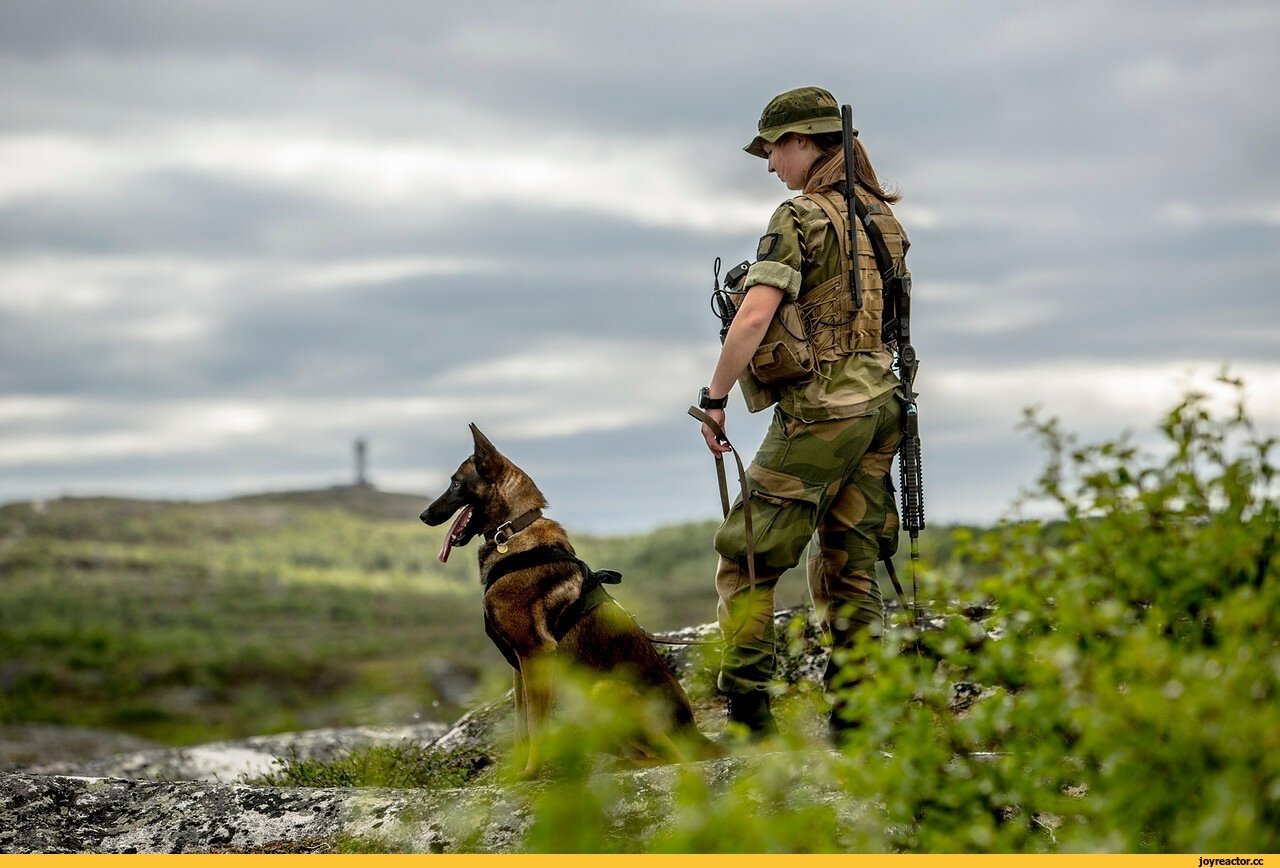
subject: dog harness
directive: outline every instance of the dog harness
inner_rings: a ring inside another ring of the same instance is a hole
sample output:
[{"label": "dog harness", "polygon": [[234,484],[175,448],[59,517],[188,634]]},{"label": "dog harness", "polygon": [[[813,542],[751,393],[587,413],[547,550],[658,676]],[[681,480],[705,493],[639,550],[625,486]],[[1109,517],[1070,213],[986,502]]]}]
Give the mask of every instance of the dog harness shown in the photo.
[{"label": "dog harness", "polygon": [[[622,574],[613,570],[592,570],[590,566],[565,549],[551,544],[537,547],[505,557],[492,566],[484,577],[484,587],[487,592],[499,579],[509,574],[523,570],[558,563],[572,563],[583,572],[583,582],[580,596],[562,611],[551,626],[554,638],[558,641],[570,632],[582,618],[603,604],[613,600],[602,585],[621,583]],[[504,644],[495,640],[509,661],[516,666]],[[486,617],[486,631],[493,639],[493,632]]]}]

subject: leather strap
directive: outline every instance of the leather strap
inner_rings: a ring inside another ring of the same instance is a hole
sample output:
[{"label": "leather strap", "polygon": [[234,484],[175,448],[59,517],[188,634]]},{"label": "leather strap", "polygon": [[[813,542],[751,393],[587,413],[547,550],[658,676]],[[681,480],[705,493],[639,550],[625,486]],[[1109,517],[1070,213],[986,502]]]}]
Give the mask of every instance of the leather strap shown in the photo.
[{"label": "leather strap", "polygon": [[[909,610],[905,596],[904,591],[897,575],[896,570],[891,557],[885,557],[880,560],[884,565],[887,571],[904,614],[909,611],[913,613],[913,623],[917,623],[919,619],[919,614],[913,605]],[[914,586],[913,588],[913,600],[914,598]]]},{"label": "leather strap", "polygon": [[[755,587],[755,563],[754,540],[750,504],[750,486],[739,454],[729,441],[722,426],[713,418],[699,408],[691,406],[688,411],[689,415],[706,425],[712,430],[718,441],[729,447],[737,466],[743,507],[748,576],[751,589]],[[723,514],[726,518],[730,511],[730,502],[723,459],[721,453],[715,453],[718,480],[721,497]]]},{"label": "leather strap", "polygon": [[496,528],[492,535],[485,534],[485,538],[488,542],[501,545],[509,541],[511,537],[543,516],[541,509],[530,510],[514,519],[504,522]]}]

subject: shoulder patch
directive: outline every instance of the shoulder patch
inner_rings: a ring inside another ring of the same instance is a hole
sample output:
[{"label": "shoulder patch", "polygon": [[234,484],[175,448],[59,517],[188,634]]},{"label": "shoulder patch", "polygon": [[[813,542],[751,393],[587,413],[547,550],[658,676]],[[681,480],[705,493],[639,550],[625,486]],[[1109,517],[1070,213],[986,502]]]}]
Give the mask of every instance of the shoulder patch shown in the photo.
[{"label": "shoulder patch", "polygon": [[780,233],[768,233],[760,238],[756,253],[756,257],[757,261],[762,261],[770,259],[772,253],[776,250],[780,237]]}]

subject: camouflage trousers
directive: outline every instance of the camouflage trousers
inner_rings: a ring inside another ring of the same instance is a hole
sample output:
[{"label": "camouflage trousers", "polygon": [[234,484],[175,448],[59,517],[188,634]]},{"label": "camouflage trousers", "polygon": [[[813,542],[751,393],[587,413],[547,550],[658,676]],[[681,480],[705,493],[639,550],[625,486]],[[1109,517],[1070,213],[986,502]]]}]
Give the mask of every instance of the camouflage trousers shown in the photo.
[{"label": "camouflage trousers", "polygon": [[776,662],[776,639],[773,619],[775,586],[783,572],[797,564],[812,539],[807,566],[808,589],[818,616],[837,649],[852,644],[860,630],[881,631],[885,610],[875,574],[876,561],[897,549],[898,516],[889,473],[901,433],[902,403],[892,396],[888,402],[860,417],[806,423],[777,410],[763,443],[747,470],[751,485],[751,510],[755,557],[755,581],[752,585],[746,566],[744,507],[740,496],[714,538],[720,558],[717,574],[718,618],[726,642],[718,682],[721,691],[736,693],[764,690],[773,676]]}]

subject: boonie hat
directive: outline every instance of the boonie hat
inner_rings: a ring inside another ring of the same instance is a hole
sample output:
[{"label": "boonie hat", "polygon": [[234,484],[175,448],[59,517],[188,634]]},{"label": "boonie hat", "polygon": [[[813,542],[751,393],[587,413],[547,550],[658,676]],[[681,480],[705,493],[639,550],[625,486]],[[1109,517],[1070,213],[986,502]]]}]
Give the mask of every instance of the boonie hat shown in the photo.
[{"label": "boonie hat", "polygon": [[827,90],[816,87],[803,87],[788,91],[773,98],[764,108],[758,124],[758,134],[743,150],[762,159],[768,157],[763,148],[764,143],[774,143],[788,133],[816,134],[821,133],[840,132],[842,128],[840,108],[834,97]]}]

